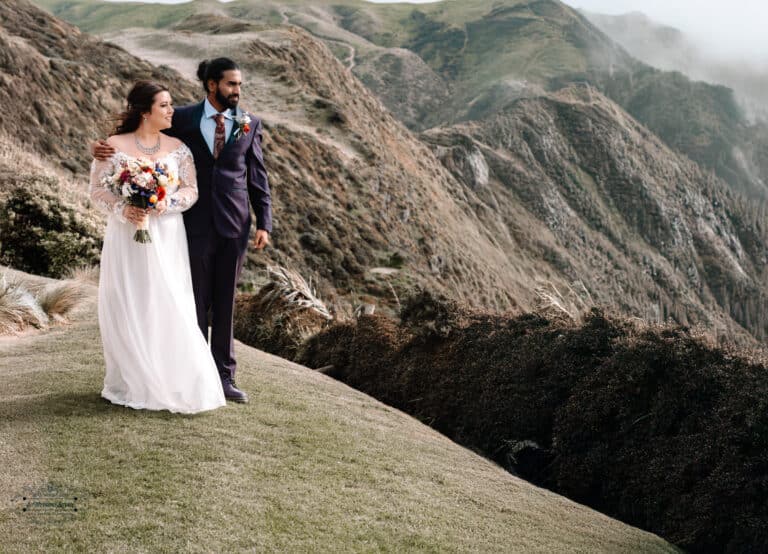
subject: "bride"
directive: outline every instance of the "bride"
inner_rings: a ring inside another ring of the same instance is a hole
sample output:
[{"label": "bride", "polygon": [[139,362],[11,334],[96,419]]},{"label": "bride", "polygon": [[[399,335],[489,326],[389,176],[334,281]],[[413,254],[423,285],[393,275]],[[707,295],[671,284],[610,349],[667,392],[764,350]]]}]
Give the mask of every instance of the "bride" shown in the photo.
[{"label": "bride", "polygon": [[[198,195],[194,161],[188,146],[160,132],[171,126],[173,107],[168,89],[157,83],[141,80],[134,85],[127,98],[128,105],[114,134],[107,140],[117,152],[105,161],[94,160],[91,168],[90,195],[95,204],[108,215],[101,260],[98,299],[98,316],[106,367],[102,396],[113,403],[138,409],[161,410],[182,413],[196,413],[225,405],[223,390],[213,358],[197,323],[185,230],[181,212],[196,203]],[[103,184],[104,177],[115,173],[124,161],[138,158],[164,163],[178,177],[176,186],[169,184],[166,197],[149,210],[131,206]],[[143,244],[134,240],[134,233],[141,224],[150,231],[151,243]]]}]

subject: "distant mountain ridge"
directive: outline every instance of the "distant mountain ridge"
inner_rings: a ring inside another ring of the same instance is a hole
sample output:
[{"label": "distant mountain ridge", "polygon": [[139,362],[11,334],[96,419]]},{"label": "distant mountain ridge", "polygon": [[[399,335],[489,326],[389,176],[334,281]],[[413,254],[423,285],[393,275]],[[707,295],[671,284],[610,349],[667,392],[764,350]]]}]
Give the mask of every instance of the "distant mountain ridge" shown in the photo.
[{"label": "distant mountain ridge", "polygon": [[316,0],[309,3],[296,0],[267,0],[255,3],[242,0],[224,4],[208,0],[198,0],[179,6],[160,5],[149,13],[129,4],[108,5],[96,0],[38,0],[57,15],[78,24],[85,30],[102,32],[123,29],[129,20],[131,26],[161,28],[171,26],[194,14],[209,13],[231,17],[234,21],[267,24],[289,23],[301,26],[326,42],[341,60],[354,60],[353,72],[409,127],[419,131],[462,121],[482,119],[514,100],[556,90],[571,82],[586,81],[596,86],[675,149],[715,172],[737,190],[757,199],[768,198],[768,167],[766,160],[768,125],[750,123],[729,89],[693,81],[684,76],[651,68],[633,57],[577,11],[556,0],[500,0],[490,5],[483,0],[444,1],[426,4],[376,4],[359,0]]},{"label": "distant mountain ridge", "polygon": [[679,29],[656,22],[641,12],[636,12],[619,15],[609,15],[582,11],[585,16],[602,31],[623,47],[634,57],[654,67],[668,71],[678,71],[694,79],[723,85],[733,89],[739,102],[746,109],[749,116],[768,120],[768,64],[761,66],[755,63],[743,60],[718,58],[712,53],[705,51]]}]

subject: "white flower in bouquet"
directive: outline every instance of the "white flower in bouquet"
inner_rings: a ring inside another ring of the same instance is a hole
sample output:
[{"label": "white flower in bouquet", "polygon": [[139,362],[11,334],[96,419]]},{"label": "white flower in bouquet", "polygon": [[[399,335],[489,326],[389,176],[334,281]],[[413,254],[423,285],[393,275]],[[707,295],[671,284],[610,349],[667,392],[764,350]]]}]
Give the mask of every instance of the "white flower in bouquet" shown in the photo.
[{"label": "white flower in bouquet", "polygon": [[134,178],[135,184],[141,187],[147,188],[151,184],[154,176],[150,173],[142,172]]}]

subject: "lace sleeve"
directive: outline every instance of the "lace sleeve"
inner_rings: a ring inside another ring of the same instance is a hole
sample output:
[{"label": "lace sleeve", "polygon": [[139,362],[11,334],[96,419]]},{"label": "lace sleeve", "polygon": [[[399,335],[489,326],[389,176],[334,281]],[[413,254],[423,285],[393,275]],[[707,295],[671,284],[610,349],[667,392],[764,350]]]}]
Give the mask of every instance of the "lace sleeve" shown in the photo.
[{"label": "lace sleeve", "polygon": [[179,149],[178,153],[179,181],[179,189],[168,197],[168,207],[165,213],[176,213],[184,211],[191,207],[198,200],[198,191],[196,175],[196,170],[192,153],[186,145],[182,145]]},{"label": "lace sleeve", "polygon": [[89,190],[90,198],[100,211],[108,215],[112,215],[118,218],[122,222],[126,221],[122,214],[124,207],[128,204],[125,200],[113,193],[104,183],[104,177],[112,174],[114,170],[114,157],[107,160],[93,160],[90,173]]}]

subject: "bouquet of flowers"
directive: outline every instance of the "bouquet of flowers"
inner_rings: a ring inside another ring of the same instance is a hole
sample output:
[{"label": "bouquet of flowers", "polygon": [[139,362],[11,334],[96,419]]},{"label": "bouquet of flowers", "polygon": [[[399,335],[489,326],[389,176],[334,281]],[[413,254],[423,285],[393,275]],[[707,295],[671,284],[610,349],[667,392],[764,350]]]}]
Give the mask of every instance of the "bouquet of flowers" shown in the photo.
[{"label": "bouquet of flowers", "polygon": [[[165,198],[167,186],[176,183],[176,177],[170,172],[165,164],[142,159],[123,160],[115,173],[105,177],[105,186],[117,195],[125,199],[130,205],[144,209],[154,209],[158,203]],[[139,224],[133,239],[140,243],[152,243],[146,217],[143,223]]]}]

